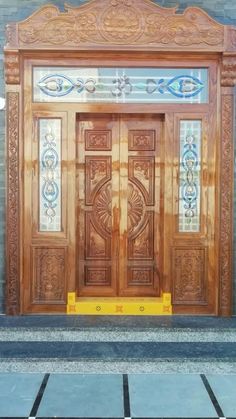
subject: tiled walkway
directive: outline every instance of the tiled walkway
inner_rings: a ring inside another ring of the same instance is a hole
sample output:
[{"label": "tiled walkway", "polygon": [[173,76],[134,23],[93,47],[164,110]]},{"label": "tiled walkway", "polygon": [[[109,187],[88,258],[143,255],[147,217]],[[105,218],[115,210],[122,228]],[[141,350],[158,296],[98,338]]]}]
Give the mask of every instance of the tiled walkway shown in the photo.
[{"label": "tiled walkway", "polygon": [[133,374],[129,375],[89,374],[23,374],[1,373],[0,378],[0,418],[7,418],[98,418],[189,418],[236,418],[236,375],[225,375],[161,374]]}]

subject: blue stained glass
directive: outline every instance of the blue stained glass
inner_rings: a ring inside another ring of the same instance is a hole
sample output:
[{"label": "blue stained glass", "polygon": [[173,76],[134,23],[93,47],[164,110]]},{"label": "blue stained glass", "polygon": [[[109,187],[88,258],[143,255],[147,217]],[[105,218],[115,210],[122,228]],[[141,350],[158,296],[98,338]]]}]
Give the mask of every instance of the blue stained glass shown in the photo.
[{"label": "blue stained glass", "polygon": [[134,103],[208,103],[208,70],[195,68],[184,69],[176,68],[96,68],[52,67],[48,68],[42,67],[34,67],[34,101],[42,102],[46,101],[83,102],[97,102]]},{"label": "blue stained glass", "polygon": [[39,221],[40,231],[61,231],[61,120],[59,119],[48,118],[48,119],[41,118],[39,121],[39,155],[40,159],[39,182],[39,196],[40,206]]},{"label": "blue stained glass", "polygon": [[200,209],[201,187],[201,129],[202,125],[201,121],[195,120],[182,120],[180,123],[180,165],[179,169],[180,173],[179,198],[179,232],[196,232],[200,231]]}]

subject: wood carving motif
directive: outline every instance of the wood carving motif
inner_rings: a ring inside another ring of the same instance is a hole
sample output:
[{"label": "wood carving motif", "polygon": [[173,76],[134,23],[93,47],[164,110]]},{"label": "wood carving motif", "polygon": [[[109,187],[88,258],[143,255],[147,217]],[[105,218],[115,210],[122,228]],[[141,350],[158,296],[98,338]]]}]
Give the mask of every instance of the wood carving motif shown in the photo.
[{"label": "wood carving motif", "polygon": [[5,51],[5,82],[8,84],[19,84],[20,82],[20,65],[19,52],[17,51]]},{"label": "wood carving motif", "polygon": [[106,266],[106,267],[101,268],[101,267],[94,268],[90,267],[85,267],[85,285],[88,286],[110,286],[111,284],[111,268]]},{"label": "wood carving motif", "polygon": [[87,151],[91,151],[95,150],[100,151],[98,150],[105,151],[110,151],[111,149],[111,131],[109,130],[96,130],[98,131],[92,130],[86,130],[85,133],[85,148]]},{"label": "wood carving motif", "polygon": [[148,285],[153,286],[153,270],[152,268],[148,268],[144,266],[140,266],[140,268],[138,269],[133,268],[129,268],[128,273],[128,284],[137,286]]},{"label": "wood carving motif", "polygon": [[234,87],[236,83],[236,54],[232,53],[233,54],[224,54],[223,57],[222,67],[221,78],[221,85],[225,87]]},{"label": "wood carving motif", "polygon": [[232,235],[233,213],[233,195],[232,191],[233,179],[233,172],[232,168],[233,162],[232,158],[233,154],[233,114],[234,105],[233,103],[234,99],[233,95],[222,95],[222,132],[221,155],[221,208],[220,231],[220,310],[221,314],[227,315],[231,315],[232,287],[231,281],[232,273]]},{"label": "wood carving motif", "polygon": [[131,183],[129,183],[128,188],[129,188],[128,205],[128,229],[130,236],[139,227],[144,215],[144,201],[142,195],[138,189]]},{"label": "wood carving motif", "polygon": [[[96,208],[92,211],[87,211],[85,215],[86,219],[85,221],[86,225],[86,252],[85,256],[86,260],[94,260],[99,259],[97,260],[110,259],[111,257],[111,221],[110,219],[109,228],[107,224],[105,225],[106,229],[104,228],[104,224],[99,223],[98,217],[96,213]],[[108,235],[107,232],[108,228],[110,229]]]},{"label": "wood carving motif", "polygon": [[6,291],[7,305],[7,310],[8,314],[19,314],[19,278],[20,274],[19,267],[19,251],[20,247],[19,226],[19,152],[18,148],[19,140],[19,94],[15,92],[9,92],[7,95],[7,131],[8,147],[7,151],[8,155],[8,170],[7,179],[8,183],[7,212],[7,263],[7,287]]},{"label": "wood carving motif", "polygon": [[174,248],[173,253],[172,269],[173,271],[173,304],[184,304],[188,305],[199,304],[206,304],[206,283],[205,264],[206,252],[205,248],[195,249],[191,249],[187,248]]},{"label": "wood carving motif", "polygon": [[154,151],[155,149],[155,130],[129,130],[129,151]]},{"label": "wood carving motif", "polygon": [[153,216],[153,211],[148,211],[145,217],[144,226],[138,229],[137,234],[130,236],[129,245],[129,259],[139,260],[143,259],[148,260],[152,260],[154,256],[154,236],[153,231],[154,227]]},{"label": "wood carving motif", "polygon": [[86,205],[92,205],[95,197],[99,189],[106,183],[111,179],[111,157],[86,156],[85,160],[86,172]]},{"label": "wood carving motif", "polygon": [[146,204],[150,205],[154,205],[154,177],[155,157],[129,157],[129,178],[142,192],[144,196]]},{"label": "wood carving motif", "polygon": [[102,0],[104,1],[94,0],[86,4],[78,7],[65,6],[65,12],[61,13],[56,6],[44,6],[30,17],[11,28],[11,35],[9,41],[9,48],[17,39],[19,47],[35,48],[39,45],[56,49],[60,49],[64,47],[77,48],[93,45],[110,47],[127,45],[161,47],[168,45],[172,47],[192,46],[203,48],[210,47],[222,47],[224,43],[224,27],[212,19],[204,12],[197,8],[189,8],[182,14],[176,14],[176,8],[163,8],[147,0]]},{"label": "wood carving motif", "polygon": [[32,302],[37,304],[44,303],[50,304],[55,303],[66,303],[65,292],[66,264],[66,248],[34,248],[33,251],[34,270],[33,279],[34,277],[33,286],[33,291]]}]

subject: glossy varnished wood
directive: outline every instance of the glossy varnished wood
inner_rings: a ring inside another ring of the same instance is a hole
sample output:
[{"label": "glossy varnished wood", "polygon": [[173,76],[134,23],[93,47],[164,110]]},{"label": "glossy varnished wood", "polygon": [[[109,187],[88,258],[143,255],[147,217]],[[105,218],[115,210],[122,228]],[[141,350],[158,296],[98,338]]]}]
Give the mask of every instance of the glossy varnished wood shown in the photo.
[{"label": "glossy varnished wood", "polygon": [[[78,291],[78,295],[158,295],[160,291],[172,292],[175,313],[229,315],[232,309],[232,293],[233,123],[233,87],[236,81],[236,28],[220,25],[199,8],[190,8],[180,15],[174,8],[164,9],[147,0],[132,1],[128,3],[118,0],[114,2],[96,0],[76,8],[69,7],[64,15],[54,6],[44,6],[25,21],[7,26],[8,41],[5,51],[5,72],[7,97],[8,181],[7,216],[7,309],[10,314],[65,312],[67,291]],[[205,67],[209,69],[209,104],[114,104],[34,103],[32,99],[32,69],[34,65],[50,66],[171,67]],[[83,195],[89,191],[89,184],[84,185],[86,169],[85,158],[96,157],[96,150],[86,150],[86,141],[80,127],[90,121],[106,126],[111,123],[116,134],[110,150],[102,150],[102,155],[111,161],[111,244],[106,261],[97,259],[92,263],[111,268],[111,283],[101,289],[100,285],[85,287],[82,272],[87,263],[84,258],[84,249],[90,250],[85,241],[86,230],[85,219],[89,220],[92,206]],[[128,186],[135,158],[155,159],[155,177],[154,228],[148,232],[149,239],[154,241],[154,258],[145,263],[158,269],[158,279],[151,294],[142,286],[130,286],[127,270],[132,264],[129,258],[135,246],[129,240],[127,216],[129,207]],[[38,174],[38,120],[45,117],[62,118],[62,231],[53,233],[39,233],[38,222],[39,205]],[[179,120],[200,118],[203,122],[201,228],[198,234],[180,234],[177,228],[179,171]],[[158,152],[151,155],[146,151],[129,150],[129,130],[134,130],[133,125],[155,123],[158,131]],[[93,10],[99,18],[94,24],[92,32],[85,28],[83,38],[78,38],[77,20]],[[188,271],[191,288],[184,289],[185,264],[197,266],[194,272]],[[154,33],[147,17],[150,12],[154,17]],[[68,29],[68,24],[76,32],[77,38]],[[53,287],[49,283],[52,277],[57,279]],[[165,21],[164,26],[155,21],[160,18]],[[172,27],[168,37],[164,36],[168,27]],[[131,19],[135,26],[130,26]]]}]

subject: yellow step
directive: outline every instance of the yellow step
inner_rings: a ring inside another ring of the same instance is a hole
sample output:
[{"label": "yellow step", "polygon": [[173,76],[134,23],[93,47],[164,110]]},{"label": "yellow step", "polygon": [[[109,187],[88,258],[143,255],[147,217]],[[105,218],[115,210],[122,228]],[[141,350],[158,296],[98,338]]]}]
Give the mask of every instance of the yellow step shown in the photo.
[{"label": "yellow step", "polygon": [[172,315],[171,297],[171,293],[163,293],[161,297],[156,298],[150,297],[139,298],[119,297],[86,297],[76,298],[76,293],[68,293],[67,314],[76,315],[74,314],[87,315]]}]

